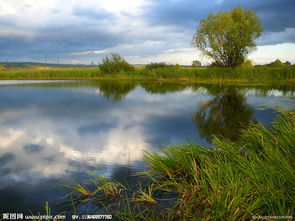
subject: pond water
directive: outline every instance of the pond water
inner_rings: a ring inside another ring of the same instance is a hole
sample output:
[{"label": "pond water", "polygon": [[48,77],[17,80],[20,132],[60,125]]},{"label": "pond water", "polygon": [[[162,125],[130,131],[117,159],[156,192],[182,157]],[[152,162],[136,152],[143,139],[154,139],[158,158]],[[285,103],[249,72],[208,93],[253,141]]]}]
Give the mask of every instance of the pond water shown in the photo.
[{"label": "pond water", "polygon": [[282,108],[295,109],[295,87],[281,86],[226,86],[199,84],[190,85],[166,83],[118,81],[0,81],[0,213],[7,212],[22,212],[29,214],[29,208],[34,213],[38,211],[44,211],[44,205],[47,200],[54,210],[59,210],[54,206],[69,191],[59,186],[67,179],[82,183],[87,182],[87,172],[90,171],[120,180],[129,176],[131,172],[141,171],[145,170],[144,151],[159,151],[167,145],[181,144],[191,141],[210,146],[213,135],[222,136],[233,141],[238,138],[240,129],[251,121],[258,121],[268,126],[277,114],[276,108]]}]

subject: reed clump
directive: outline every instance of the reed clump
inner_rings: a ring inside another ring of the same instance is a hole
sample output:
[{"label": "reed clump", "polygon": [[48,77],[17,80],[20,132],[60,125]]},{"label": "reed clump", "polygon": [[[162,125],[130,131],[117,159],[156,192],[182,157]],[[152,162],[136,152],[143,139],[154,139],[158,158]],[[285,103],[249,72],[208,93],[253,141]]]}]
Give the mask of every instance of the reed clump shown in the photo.
[{"label": "reed clump", "polygon": [[125,61],[125,59],[118,54],[110,54],[110,55],[103,58],[101,63],[99,66],[99,68],[102,74],[114,74],[122,72],[131,72],[135,71],[135,70],[134,66]]},{"label": "reed clump", "polygon": [[[295,113],[290,111],[280,111],[280,115],[268,129],[261,124],[252,123],[246,128],[242,130],[240,140],[233,142],[217,138],[213,140],[213,147],[206,147],[191,143],[183,145],[169,146],[158,153],[146,153],[146,157],[149,164],[149,170],[143,174],[149,177],[149,182],[142,188],[135,190],[122,188],[117,196],[121,195],[120,202],[114,207],[109,207],[109,212],[117,215],[118,219],[151,220],[250,220],[254,216],[293,216],[295,211],[294,192],[295,194],[295,166],[294,162],[295,156]],[[104,204],[104,208],[108,208],[109,204]]]},{"label": "reed clump", "polygon": [[160,68],[174,68],[175,66],[171,64],[168,64],[164,62],[161,62],[157,63],[152,63],[145,65],[145,69],[148,70],[154,70]]}]

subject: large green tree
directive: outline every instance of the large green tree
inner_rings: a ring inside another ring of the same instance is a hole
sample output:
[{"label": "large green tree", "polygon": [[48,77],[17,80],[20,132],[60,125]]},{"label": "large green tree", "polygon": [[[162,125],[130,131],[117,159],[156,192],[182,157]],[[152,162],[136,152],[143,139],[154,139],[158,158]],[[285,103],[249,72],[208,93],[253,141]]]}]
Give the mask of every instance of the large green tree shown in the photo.
[{"label": "large green tree", "polygon": [[254,50],[256,46],[255,41],[260,35],[263,29],[262,29],[259,18],[255,13],[249,10],[246,10],[239,6],[229,11],[219,12],[218,14],[210,13],[206,19],[201,19],[195,35],[193,37],[193,45],[200,49],[203,53],[205,55],[213,59],[215,64],[218,64],[224,66],[236,66],[242,64],[250,52]]}]

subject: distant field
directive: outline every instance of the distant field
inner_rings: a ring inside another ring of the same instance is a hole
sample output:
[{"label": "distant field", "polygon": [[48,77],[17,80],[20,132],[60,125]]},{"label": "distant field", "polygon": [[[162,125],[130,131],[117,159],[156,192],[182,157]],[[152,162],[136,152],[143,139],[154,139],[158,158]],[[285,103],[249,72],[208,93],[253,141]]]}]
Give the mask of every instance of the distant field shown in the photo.
[{"label": "distant field", "polygon": [[21,69],[0,69],[0,79],[3,80],[73,80],[118,79],[152,80],[163,81],[184,81],[207,82],[240,82],[253,83],[282,82],[291,84],[295,84],[295,68],[294,66],[279,68],[273,68],[264,66],[248,68],[234,68],[212,67],[200,67],[196,68],[190,67],[171,67],[157,68],[150,70],[147,69],[143,66],[135,66],[135,71],[131,72],[121,72],[113,74],[102,74],[98,67],[85,68],[77,67],[73,68],[40,67]]},{"label": "distant field", "polygon": [[22,69],[47,68],[71,68],[69,67],[76,68],[86,68],[98,66],[96,65],[75,64],[63,64],[45,63],[27,62],[0,62],[0,69],[1,71],[1,67],[7,69]]}]

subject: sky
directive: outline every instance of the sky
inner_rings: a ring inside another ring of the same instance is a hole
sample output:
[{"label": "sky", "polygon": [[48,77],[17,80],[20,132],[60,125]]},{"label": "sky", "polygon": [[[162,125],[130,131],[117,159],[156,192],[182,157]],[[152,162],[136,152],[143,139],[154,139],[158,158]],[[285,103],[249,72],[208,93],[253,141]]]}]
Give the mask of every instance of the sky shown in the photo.
[{"label": "sky", "polygon": [[111,53],[119,53],[129,62],[133,64],[146,64],[152,62],[161,62],[188,65],[194,60],[200,60],[203,64],[211,62],[190,44],[200,19],[207,17],[209,13],[229,10],[239,5],[249,10],[256,12],[260,18],[264,30],[257,42],[257,49],[248,56],[255,64],[264,64],[279,59],[284,62],[287,60],[295,64],[295,0],[169,0],[27,0],[0,0],[0,61],[23,61],[54,63],[87,64],[93,63],[98,64],[103,57]]}]

